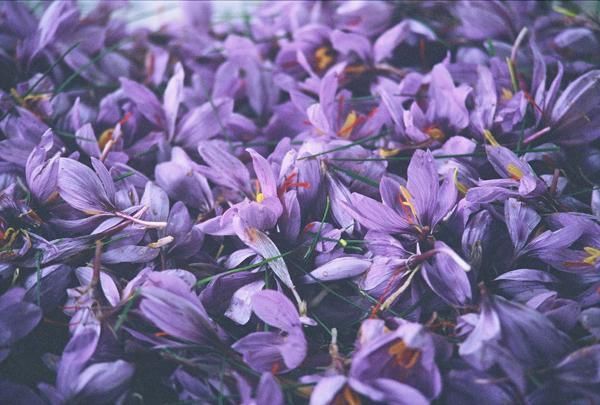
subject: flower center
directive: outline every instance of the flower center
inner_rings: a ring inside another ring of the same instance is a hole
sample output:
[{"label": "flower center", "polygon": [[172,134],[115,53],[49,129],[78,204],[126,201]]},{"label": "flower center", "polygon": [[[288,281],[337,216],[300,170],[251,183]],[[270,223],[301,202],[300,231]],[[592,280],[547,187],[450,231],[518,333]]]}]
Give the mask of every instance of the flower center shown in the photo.
[{"label": "flower center", "polygon": [[358,115],[353,109],[346,117],[341,129],[338,131],[338,135],[344,138],[346,138],[350,135],[352,131],[360,121]]},{"label": "flower center", "polygon": [[333,402],[334,405],[361,405],[361,401],[357,394],[349,387],[345,386],[343,390],[336,396]]},{"label": "flower center", "polygon": [[435,126],[431,126],[426,129],[425,132],[429,137],[437,141],[442,141],[446,138],[444,133],[440,128]]},{"label": "flower center", "polygon": [[584,247],[584,251],[589,255],[582,261],[585,263],[590,265],[594,265],[599,259],[600,261],[600,249],[592,247]]},{"label": "flower center", "polygon": [[316,67],[318,71],[324,71],[330,67],[334,63],[335,59],[335,52],[330,46],[324,45],[316,49],[314,54]]},{"label": "flower center", "polygon": [[502,88],[501,91],[501,96],[502,100],[507,101],[511,100],[513,96],[513,92],[510,90],[506,88]]},{"label": "flower center", "polygon": [[401,340],[397,341],[399,342],[393,344],[388,350],[388,353],[393,356],[394,360],[396,364],[409,369],[415,366],[419,359],[421,354],[419,350],[410,348]]},{"label": "flower center", "polygon": [[401,207],[408,218],[412,218],[413,222],[417,217],[417,213],[416,209],[414,205],[412,196],[408,190],[404,186],[400,186],[400,193],[399,198],[401,205]]}]

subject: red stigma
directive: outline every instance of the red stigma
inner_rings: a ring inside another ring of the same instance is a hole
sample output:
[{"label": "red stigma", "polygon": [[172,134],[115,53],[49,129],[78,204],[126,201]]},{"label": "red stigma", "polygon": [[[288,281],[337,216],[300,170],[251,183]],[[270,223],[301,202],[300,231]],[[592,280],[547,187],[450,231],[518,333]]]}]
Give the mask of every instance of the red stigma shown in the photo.
[{"label": "red stigma", "polygon": [[127,122],[128,122],[130,118],[131,118],[133,114],[132,113],[128,111],[121,119],[118,123],[122,126],[123,125]]},{"label": "red stigma", "polygon": [[293,172],[285,177],[283,182],[280,186],[277,193],[281,196],[290,189],[294,187],[307,189],[311,187],[309,182],[294,182],[297,176],[297,172]]}]

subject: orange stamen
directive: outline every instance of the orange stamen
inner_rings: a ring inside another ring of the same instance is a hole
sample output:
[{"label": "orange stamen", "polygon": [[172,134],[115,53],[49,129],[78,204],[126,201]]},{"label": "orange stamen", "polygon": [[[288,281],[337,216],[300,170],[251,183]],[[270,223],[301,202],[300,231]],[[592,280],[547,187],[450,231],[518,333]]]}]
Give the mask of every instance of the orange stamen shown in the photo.
[{"label": "orange stamen", "polygon": [[515,180],[521,180],[521,179],[524,175],[523,171],[520,169],[515,165],[511,163],[507,165],[507,173],[508,171],[510,177]]},{"label": "orange stamen", "polygon": [[276,361],[278,362],[274,362],[271,367],[271,373],[273,374],[277,374],[281,369],[281,365],[280,361]]},{"label": "orange stamen", "polygon": [[419,359],[421,354],[419,350],[410,348],[401,340],[395,343],[388,349],[388,353],[393,356],[396,364],[409,369],[415,366]]}]

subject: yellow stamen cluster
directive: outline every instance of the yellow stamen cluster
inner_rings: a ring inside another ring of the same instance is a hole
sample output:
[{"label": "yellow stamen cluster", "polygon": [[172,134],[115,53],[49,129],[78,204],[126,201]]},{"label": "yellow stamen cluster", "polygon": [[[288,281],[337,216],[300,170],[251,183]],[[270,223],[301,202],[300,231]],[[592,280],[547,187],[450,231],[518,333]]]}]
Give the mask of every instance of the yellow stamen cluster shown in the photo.
[{"label": "yellow stamen cluster", "polygon": [[417,215],[416,209],[413,202],[413,198],[409,191],[403,186],[400,186],[400,191],[403,198],[402,205],[407,206],[410,210],[412,214],[416,219]]},{"label": "yellow stamen cluster", "polygon": [[323,71],[330,67],[334,62],[334,56],[333,52],[331,48],[327,46],[320,46],[315,52],[314,57],[315,55],[316,67],[318,71]]},{"label": "yellow stamen cluster", "polygon": [[341,393],[337,395],[333,402],[334,405],[361,405],[361,401],[357,394],[348,386],[345,386]]},{"label": "yellow stamen cluster", "polygon": [[445,135],[443,131],[440,128],[436,127],[431,127],[425,130],[426,134],[431,138],[437,141],[442,141],[445,139]]},{"label": "yellow stamen cluster", "polygon": [[10,249],[14,243],[21,231],[19,230],[15,230],[14,228],[10,227],[4,233],[0,233],[0,248],[3,248]]},{"label": "yellow stamen cluster", "polygon": [[463,183],[458,180],[458,169],[455,169],[454,173],[453,178],[454,183],[457,189],[462,195],[466,195],[468,190],[468,187]]},{"label": "yellow stamen cluster", "polygon": [[101,151],[102,150],[103,150],[108,142],[113,138],[113,134],[114,130],[113,128],[109,128],[102,132],[102,133],[99,138],[98,143]]},{"label": "yellow stamen cluster", "polygon": [[338,135],[344,138],[347,138],[351,133],[357,123],[358,119],[358,115],[357,115],[356,111],[352,110],[347,116],[342,127],[338,132]]},{"label": "yellow stamen cluster", "polygon": [[346,74],[350,74],[359,75],[367,71],[367,66],[363,65],[352,65],[347,67],[346,67],[344,71]]},{"label": "yellow stamen cluster", "polygon": [[395,363],[405,368],[411,368],[415,366],[418,361],[420,357],[420,351],[417,349],[410,348],[401,340],[392,345],[388,350],[388,353],[393,356]]},{"label": "yellow stamen cluster", "polygon": [[485,129],[483,132],[485,139],[493,146],[500,146],[500,145],[494,137],[490,130]]},{"label": "yellow stamen cluster", "polygon": [[594,265],[599,259],[600,261],[600,249],[592,247],[584,247],[584,251],[589,255],[582,261],[585,263],[590,265]]},{"label": "yellow stamen cluster", "polygon": [[27,106],[29,102],[34,101],[38,101],[43,100],[48,98],[48,95],[44,94],[30,94],[24,97],[20,96],[16,89],[12,88],[10,92],[13,98],[22,106]]},{"label": "yellow stamen cluster", "polygon": [[506,88],[502,88],[501,91],[501,96],[502,100],[507,101],[511,100],[514,95],[512,91]]},{"label": "yellow stamen cluster", "polygon": [[384,158],[391,157],[398,155],[401,151],[399,148],[391,149],[380,148],[378,151],[379,155]]}]

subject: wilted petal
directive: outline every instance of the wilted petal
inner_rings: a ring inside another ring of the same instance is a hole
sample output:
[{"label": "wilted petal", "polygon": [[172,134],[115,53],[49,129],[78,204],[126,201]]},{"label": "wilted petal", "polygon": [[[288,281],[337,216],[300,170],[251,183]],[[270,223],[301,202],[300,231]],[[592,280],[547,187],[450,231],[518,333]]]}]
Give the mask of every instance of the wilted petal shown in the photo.
[{"label": "wilted petal", "polygon": [[258,280],[243,286],[236,291],[231,298],[230,304],[224,314],[226,316],[239,324],[243,325],[247,323],[250,319],[252,311],[252,304],[253,296],[258,292],[262,290],[265,284],[264,280]]},{"label": "wilted petal", "polygon": [[281,253],[273,241],[264,233],[258,229],[249,227],[239,218],[234,218],[234,228],[239,238],[248,246],[265,259],[269,261],[268,265],[282,282],[291,289],[295,291],[295,286],[290,277],[289,272]]},{"label": "wilted petal", "polygon": [[163,106],[165,114],[167,134],[171,140],[174,136],[175,126],[180,104],[183,96],[184,76],[184,71],[181,64],[177,63],[174,69],[174,73],[172,77],[169,81],[165,89],[163,99]]},{"label": "wilted petal", "polygon": [[347,278],[351,278],[362,274],[372,265],[370,260],[350,256],[336,258],[312,271],[302,279],[304,282],[310,284],[319,281],[333,281]]}]

